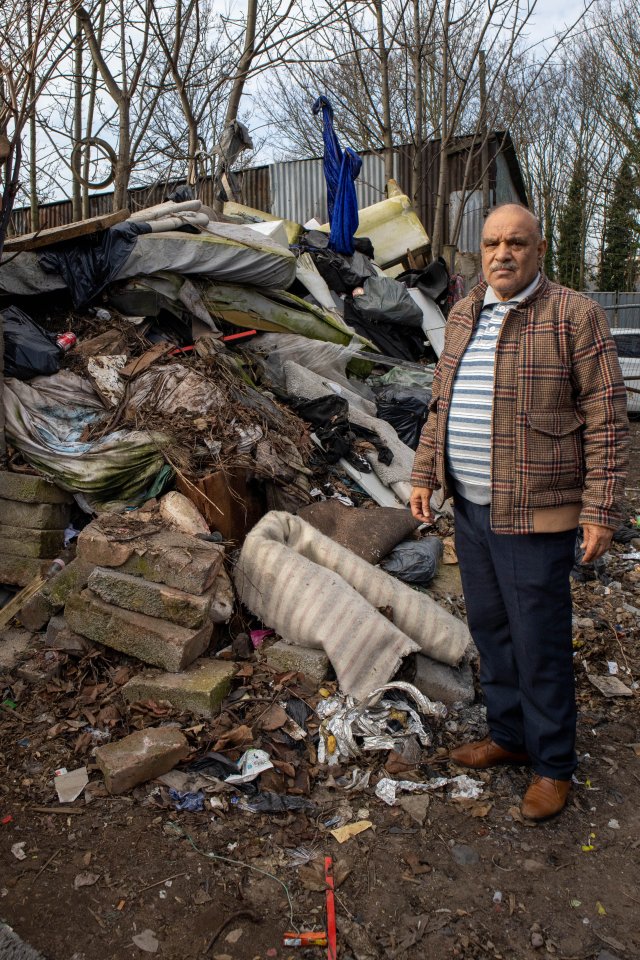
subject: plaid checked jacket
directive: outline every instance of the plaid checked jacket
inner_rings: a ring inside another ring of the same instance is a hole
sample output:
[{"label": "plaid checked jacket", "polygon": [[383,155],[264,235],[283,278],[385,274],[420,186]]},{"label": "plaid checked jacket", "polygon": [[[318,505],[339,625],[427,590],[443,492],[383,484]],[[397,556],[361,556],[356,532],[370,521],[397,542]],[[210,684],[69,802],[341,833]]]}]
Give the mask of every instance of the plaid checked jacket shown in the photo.
[{"label": "plaid checked jacket", "polygon": [[[619,506],[627,468],[629,436],[625,389],[614,343],[603,310],[588,297],[542,278],[534,292],[506,314],[496,347],[492,423],[491,471],[491,527],[496,533],[525,534],[550,529],[568,529],[579,521],[615,528],[620,520]],[[481,283],[451,309],[446,326],[444,348],[435,372],[430,410],[417,448],[411,480],[413,485],[443,490],[443,499],[451,494],[451,480],[446,476],[445,445],[448,416],[454,378],[482,309],[486,283]],[[574,517],[559,525],[547,522],[552,514]]]}]

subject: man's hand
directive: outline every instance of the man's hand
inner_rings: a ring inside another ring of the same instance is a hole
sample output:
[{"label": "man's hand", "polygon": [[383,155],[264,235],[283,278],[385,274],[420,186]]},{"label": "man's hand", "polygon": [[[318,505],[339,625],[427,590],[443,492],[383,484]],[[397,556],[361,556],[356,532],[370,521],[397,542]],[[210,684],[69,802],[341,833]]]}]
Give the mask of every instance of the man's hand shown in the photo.
[{"label": "man's hand", "polygon": [[430,501],[433,491],[431,488],[423,487],[413,487],[411,494],[409,503],[412,514],[416,520],[429,524],[433,524],[434,520],[430,505]]},{"label": "man's hand", "polygon": [[583,540],[580,547],[585,551],[581,563],[588,563],[597,559],[603,555],[609,547],[612,540],[613,530],[607,527],[594,524],[583,524]]}]

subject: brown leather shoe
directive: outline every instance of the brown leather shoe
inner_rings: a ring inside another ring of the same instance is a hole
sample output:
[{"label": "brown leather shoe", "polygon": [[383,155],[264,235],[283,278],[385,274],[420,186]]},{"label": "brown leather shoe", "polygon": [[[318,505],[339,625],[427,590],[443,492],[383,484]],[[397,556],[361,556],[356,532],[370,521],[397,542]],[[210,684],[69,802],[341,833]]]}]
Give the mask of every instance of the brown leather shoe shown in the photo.
[{"label": "brown leather shoe", "polygon": [[523,816],[529,819],[539,821],[557,815],[565,807],[571,786],[571,780],[559,780],[535,775],[523,799],[521,810]]},{"label": "brown leather shoe", "polygon": [[485,769],[500,764],[509,763],[520,764],[529,762],[529,755],[525,752],[519,752],[509,751],[496,744],[489,736],[482,740],[462,745],[450,751],[449,758],[463,766],[479,769]]}]

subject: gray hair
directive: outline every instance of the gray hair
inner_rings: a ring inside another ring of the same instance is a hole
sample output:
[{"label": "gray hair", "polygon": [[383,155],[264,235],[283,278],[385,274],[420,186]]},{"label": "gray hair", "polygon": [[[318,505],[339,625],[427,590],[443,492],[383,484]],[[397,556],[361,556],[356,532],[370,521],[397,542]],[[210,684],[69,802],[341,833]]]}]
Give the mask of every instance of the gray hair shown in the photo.
[{"label": "gray hair", "polygon": [[536,232],[539,238],[543,240],[543,234],[540,220],[528,207],[521,203],[512,201],[508,201],[499,204],[490,209],[484,221],[485,225],[494,214],[506,208],[515,208],[527,213],[531,219],[535,227]]}]

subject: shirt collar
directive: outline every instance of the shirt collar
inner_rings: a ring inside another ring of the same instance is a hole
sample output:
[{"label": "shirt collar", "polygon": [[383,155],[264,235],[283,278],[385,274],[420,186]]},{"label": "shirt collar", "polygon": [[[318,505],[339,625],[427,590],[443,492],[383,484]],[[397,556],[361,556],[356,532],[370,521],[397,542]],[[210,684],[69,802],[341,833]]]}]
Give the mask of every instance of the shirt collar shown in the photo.
[{"label": "shirt collar", "polygon": [[485,292],[483,303],[483,307],[493,306],[499,303],[510,304],[518,303],[532,294],[540,281],[541,275],[539,271],[533,281],[523,290],[517,294],[513,295],[507,302],[501,301],[494,291],[491,286],[488,286]]}]

